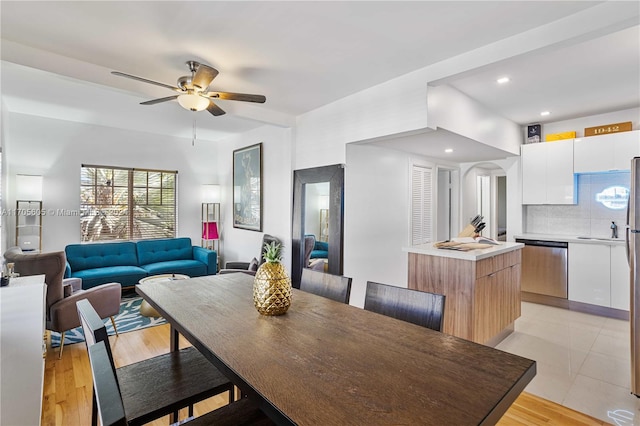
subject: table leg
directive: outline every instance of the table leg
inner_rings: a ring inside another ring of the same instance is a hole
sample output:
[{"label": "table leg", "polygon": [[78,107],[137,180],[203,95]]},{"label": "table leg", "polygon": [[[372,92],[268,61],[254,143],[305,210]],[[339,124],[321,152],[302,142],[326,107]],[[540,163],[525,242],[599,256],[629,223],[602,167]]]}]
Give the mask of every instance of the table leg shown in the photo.
[{"label": "table leg", "polygon": [[[175,352],[179,351],[179,334],[177,330],[171,324],[170,329],[170,351]],[[178,411],[174,411],[170,416],[170,423],[172,424],[178,421]],[[190,406],[190,413],[193,407]]]},{"label": "table leg", "polygon": [[170,351],[174,352],[175,351],[179,351],[179,334],[177,330],[172,326],[170,328]]}]

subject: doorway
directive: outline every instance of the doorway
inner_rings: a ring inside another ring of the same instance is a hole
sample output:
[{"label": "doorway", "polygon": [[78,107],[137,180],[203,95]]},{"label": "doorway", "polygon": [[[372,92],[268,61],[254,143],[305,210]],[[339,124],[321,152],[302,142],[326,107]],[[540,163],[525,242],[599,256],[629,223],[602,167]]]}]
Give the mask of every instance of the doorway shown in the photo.
[{"label": "doorway", "polygon": [[496,228],[495,226],[498,241],[506,241],[507,231],[507,176],[497,176],[495,185],[496,189]]}]

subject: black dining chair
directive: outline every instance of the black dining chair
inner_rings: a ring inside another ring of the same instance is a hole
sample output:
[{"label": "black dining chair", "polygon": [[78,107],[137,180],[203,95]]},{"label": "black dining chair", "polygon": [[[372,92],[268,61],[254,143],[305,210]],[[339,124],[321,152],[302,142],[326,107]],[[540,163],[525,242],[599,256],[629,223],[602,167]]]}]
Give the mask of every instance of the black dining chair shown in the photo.
[{"label": "black dining chair", "polygon": [[300,285],[300,290],[311,293],[334,300],[339,302],[348,304],[349,302],[352,278],[324,273],[303,267]]},{"label": "black dining chair", "polygon": [[[227,378],[193,347],[174,351],[121,367],[116,369],[105,325],[87,298],[76,303],[78,313],[88,349],[100,342],[104,342],[108,363],[103,369],[113,369],[121,395],[128,425],[141,425],[169,414],[177,419],[178,410],[189,406],[189,416],[193,416],[193,404],[224,392],[229,392],[229,403],[234,401],[234,386]],[[97,404],[96,395],[94,391],[92,411],[92,425],[97,426]]]},{"label": "black dining chair", "polygon": [[414,290],[368,281],[366,291],[364,309],[425,327],[438,331],[442,331],[444,313],[445,295]]},{"label": "black dining chair", "polygon": [[[104,341],[100,341],[88,347],[90,365],[93,377],[94,391],[99,419],[102,426],[127,426],[133,424],[127,416],[119,384],[119,378],[112,366],[109,351]],[[206,425],[227,426],[266,426],[275,424],[258,408],[256,403],[248,398],[244,398],[198,417],[191,417],[174,425],[202,426]]]}]

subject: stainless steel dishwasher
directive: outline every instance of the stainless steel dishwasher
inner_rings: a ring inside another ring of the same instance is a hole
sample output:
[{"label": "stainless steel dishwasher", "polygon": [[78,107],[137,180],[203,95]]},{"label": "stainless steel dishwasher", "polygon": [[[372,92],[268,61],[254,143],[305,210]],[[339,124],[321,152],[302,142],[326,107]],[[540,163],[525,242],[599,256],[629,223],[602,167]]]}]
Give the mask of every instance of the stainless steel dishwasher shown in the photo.
[{"label": "stainless steel dishwasher", "polygon": [[521,239],[515,241],[525,244],[522,254],[521,269],[521,291],[531,293],[566,299],[568,295],[567,260],[568,242]]}]

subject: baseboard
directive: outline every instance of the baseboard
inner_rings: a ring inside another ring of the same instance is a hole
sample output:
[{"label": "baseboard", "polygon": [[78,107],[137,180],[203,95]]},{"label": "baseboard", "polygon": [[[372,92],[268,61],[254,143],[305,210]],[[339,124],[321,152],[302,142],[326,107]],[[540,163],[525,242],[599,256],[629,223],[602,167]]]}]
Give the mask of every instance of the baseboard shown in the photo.
[{"label": "baseboard", "polygon": [[521,300],[523,301],[547,305],[590,314],[616,319],[629,321],[629,312],[627,311],[601,306],[583,303],[555,297],[522,291],[521,294]]}]

